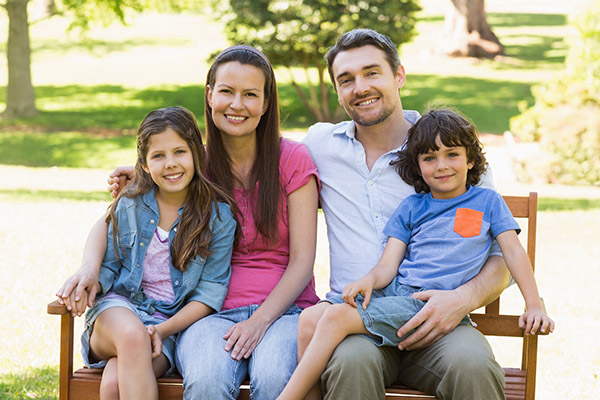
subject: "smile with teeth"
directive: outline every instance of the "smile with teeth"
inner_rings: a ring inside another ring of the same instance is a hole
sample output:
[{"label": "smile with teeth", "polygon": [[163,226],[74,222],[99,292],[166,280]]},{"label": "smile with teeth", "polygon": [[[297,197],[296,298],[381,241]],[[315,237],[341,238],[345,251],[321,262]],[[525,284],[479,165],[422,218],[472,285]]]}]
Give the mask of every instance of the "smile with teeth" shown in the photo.
[{"label": "smile with teeth", "polygon": [[225,115],[227,119],[235,122],[239,122],[243,121],[247,119],[247,117],[241,116]]},{"label": "smile with teeth", "polygon": [[379,99],[377,98],[372,98],[370,99],[364,100],[356,103],[357,106],[364,106],[369,105],[377,101]]},{"label": "smile with teeth", "polygon": [[184,173],[180,173],[172,175],[167,175],[166,174],[165,179],[170,180],[176,180],[180,178],[183,174]]}]

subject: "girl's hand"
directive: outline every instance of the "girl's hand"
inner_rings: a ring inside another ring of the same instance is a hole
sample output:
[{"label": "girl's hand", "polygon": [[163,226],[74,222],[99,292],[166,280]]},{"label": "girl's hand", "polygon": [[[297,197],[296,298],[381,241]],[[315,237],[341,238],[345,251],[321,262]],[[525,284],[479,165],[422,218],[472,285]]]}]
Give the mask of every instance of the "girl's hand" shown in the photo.
[{"label": "girl's hand", "polygon": [[156,325],[147,325],[147,331],[150,336],[152,349],[152,359],[154,359],[161,355],[162,351],[162,336],[159,330]]},{"label": "girl's hand", "polygon": [[346,303],[356,308],[357,307],[356,300],[356,295],[361,294],[364,300],[362,305],[363,309],[366,309],[370,301],[370,300],[374,285],[374,279],[367,275],[356,281],[350,283],[345,286],[342,295],[342,297]]},{"label": "girl's hand", "polygon": [[[69,311],[73,311],[76,305],[81,299],[85,291],[87,291],[87,306],[91,307],[100,288],[98,281],[99,278],[97,273],[91,272],[82,267],[74,274],[66,280],[56,294],[58,298],[59,303],[65,304]],[[82,310],[78,308],[81,312],[85,310],[85,306]]]},{"label": "girl's hand", "polygon": [[519,319],[519,327],[525,331],[525,335],[534,335],[539,332],[543,334],[552,333],[555,325],[553,320],[549,318],[543,309],[539,308],[528,308],[525,313],[522,314]]},{"label": "girl's hand", "polygon": [[227,352],[231,351],[231,358],[237,361],[249,358],[253,351],[260,342],[270,325],[261,321],[251,319],[237,323],[230,328],[223,337],[227,341],[224,348]]}]

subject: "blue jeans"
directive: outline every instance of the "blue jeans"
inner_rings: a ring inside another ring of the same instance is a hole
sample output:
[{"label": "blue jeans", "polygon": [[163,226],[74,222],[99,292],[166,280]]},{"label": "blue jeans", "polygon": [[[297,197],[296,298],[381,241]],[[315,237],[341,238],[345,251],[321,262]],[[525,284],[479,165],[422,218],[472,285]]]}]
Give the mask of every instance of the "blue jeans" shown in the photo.
[{"label": "blue jeans", "polygon": [[278,396],[291,376],[297,364],[297,325],[300,308],[293,306],[283,315],[271,325],[249,359],[235,360],[224,349],[225,341],[222,337],[232,325],[247,320],[258,307],[258,305],[251,305],[210,315],[198,321],[181,333],[178,338],[176,350],[176,364],[183,377],[184,399],[230,399],[234,400],[238,397],[240,384],[249,376],[250,384],[250,400],[271,400]]}]

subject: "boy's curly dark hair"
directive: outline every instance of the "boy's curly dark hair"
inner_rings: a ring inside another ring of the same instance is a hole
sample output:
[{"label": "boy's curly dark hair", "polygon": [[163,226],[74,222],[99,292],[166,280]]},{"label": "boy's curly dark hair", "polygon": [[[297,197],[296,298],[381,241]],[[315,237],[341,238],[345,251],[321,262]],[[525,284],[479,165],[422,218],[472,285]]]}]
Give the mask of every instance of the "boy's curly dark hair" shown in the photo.
[{"label": "boy's curly dark hair", "polygon": [[390,163],[395,166],[403,180],[414,187],[417,193],[428,193],[430,189],[421,176],[418,160],[419,155],[432,151],[436,151],[440,148],[435,144],[438,136],[443,144],[448,147],[462,146],[466,148],[467,160],[473,163],[473,167],[468,172],[466,186],[476,185],[479,181],[481,176],[486,170],[488,165],[483,152],[483,147],[479,139],[477,129],[473,123],[462,115],[455,111],[447,109],[434,109],[423,115],[409,131],[406,144],[398,153],[398,159]]}]

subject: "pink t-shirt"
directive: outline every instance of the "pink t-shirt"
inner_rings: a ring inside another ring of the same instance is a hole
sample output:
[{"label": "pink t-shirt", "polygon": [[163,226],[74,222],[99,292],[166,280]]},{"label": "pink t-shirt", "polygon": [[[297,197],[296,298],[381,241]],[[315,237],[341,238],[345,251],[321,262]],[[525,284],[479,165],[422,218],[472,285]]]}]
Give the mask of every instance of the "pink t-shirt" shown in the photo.
[{"label": "pink t-shirt", "polygon": [[[283,217],[278,223],[279,242],[268,247],[263,241],[255,226],[252,211],[256,203],[256,190],[250,195],[246,193],[240,188],[234,188],[234,198],[242,214],[239,219],[241,234],[239,242],[233,250],[231,262],[232,273],[228,292],[222,308],[224,310],[247,306],[253,304],[260,305],[275,287],[286,270],[289,260],[289,236],[287,206],[287,196],[307,183],[313,174],[318,180],[317,168],[305,146],[301,144],[285,139],[281,139],[280,177],[285,195],[280,199],[283,206]],[[294,303],[304,309],[316,303],[319,299],[315,293],[314,276],[308,285]]]}]

